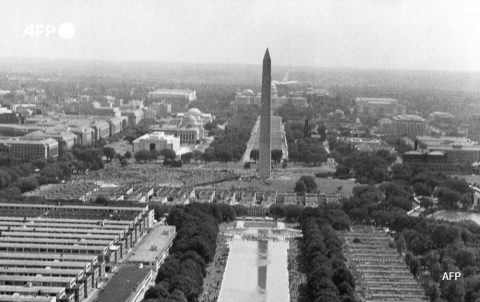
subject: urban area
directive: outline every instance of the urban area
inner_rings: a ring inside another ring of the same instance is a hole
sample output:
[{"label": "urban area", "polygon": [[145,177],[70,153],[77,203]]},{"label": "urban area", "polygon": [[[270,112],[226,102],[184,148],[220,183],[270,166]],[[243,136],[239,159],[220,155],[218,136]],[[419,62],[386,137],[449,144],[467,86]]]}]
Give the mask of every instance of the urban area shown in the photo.
[{"label": "urban area", "polygon": [[273,48],[258,53],[256,65],[200,64],[153,62],[145,64],[92,61],[0,59],[0,302],[393,302],[480,302],[480,73],[291,67],[277,64]]}]

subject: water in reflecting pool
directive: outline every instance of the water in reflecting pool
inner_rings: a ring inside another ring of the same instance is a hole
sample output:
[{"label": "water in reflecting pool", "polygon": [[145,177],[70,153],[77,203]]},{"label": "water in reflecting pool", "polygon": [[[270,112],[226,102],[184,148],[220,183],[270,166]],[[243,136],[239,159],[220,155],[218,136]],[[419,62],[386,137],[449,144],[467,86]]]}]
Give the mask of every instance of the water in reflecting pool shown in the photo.
[{"label": "water in reflecting pool", "polygon": [[457,221],[469,219],[475,222],[480,225],[480,214],[476,213],[457,212],[453,211],[440,211],[433,214],[431,216],[437,219],[443,219],[451,221]]},{"label": "water in reflecting pool", "polygon": [[245,240],[238,238],[230,242],[230,250],[223,281],[219,296],[219,302],[289,302],[288,276],[287,263],[287,254],[288,242],[278,241],[267,241]]}]

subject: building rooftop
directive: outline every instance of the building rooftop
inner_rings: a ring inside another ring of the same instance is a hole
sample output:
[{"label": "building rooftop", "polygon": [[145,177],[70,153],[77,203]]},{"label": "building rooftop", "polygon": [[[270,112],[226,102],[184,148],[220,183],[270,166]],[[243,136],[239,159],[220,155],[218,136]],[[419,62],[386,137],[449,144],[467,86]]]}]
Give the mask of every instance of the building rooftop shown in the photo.
[{"label": "building rooftop", "polygon": [[175,226],[157,226],[149,231],[145,236],[143,240],[138,246],[134,253],[130,256],[128,261],[133,262],[150,262],[156,259],[170,244],[173,240],[175,236]]},{"label": "building rooftop", "polygon": [[398,100],[390,98],[375,98],[361,97],[357,97],[356,100],[356,102],[365,102],[370,103],[385,104],[398,103]]},{"label": "building rooftop", "polygon": [[398,115],[394,117],[393,118],[398,121],[421,121],[419,122],[427,121],[421,117],[417,115],[414,115],[407,114],[403,115]]},{"label": "building rooftop", "polygon": [[143,140],[152,140],[150,139],[159,140],[165,140],[170,143],[176,140],[179,140],[179,138],[174,136],[175,135],[168,135],[163,132],[152,132],[154,133],[149,133],[142,136],[133,141],[133,143],[137,143],[142,141]]},{"label": "building rooftop", "polygon": [[77,262],[83,261],[94,262],[99,257],[95,255],[70,254],[50,253],[27,253],[5,252],[0,252],[0,259],[52,259],[51,261],[73,261]]},{"label": "building rooftop", "polygon": [[194,91],[186,89],[156,89],[152,92],[148,92],[150,93],[159,94],[176,94],[181,95],[188,94],[194,92]]},{"label": "building rooftop", "polygon": [[57,287],[35,286],[30,287],[24,286],[16,286],[0,285],[0,291],[3,292],[25,293],[30,293],[35,294],[41,292],[45,294],[57,294],[64,293],[65,291],[65,287]]},{"label": "building rooftop", "polygon": [[0,302],[52,302],[57,301],[55,297],[38,296],[18,295],[0,295]]},{"label": "building rooftop", "polygon": [[125,266],[120,268],[118,272],[113,276],[104,289],[100,291],[96,300],[96,301],[107,302],[122,302],[127,301],[130,296],[134,293],[139,284],[143,282],[151,272],[151,268],[140,268],[136,266]]}]

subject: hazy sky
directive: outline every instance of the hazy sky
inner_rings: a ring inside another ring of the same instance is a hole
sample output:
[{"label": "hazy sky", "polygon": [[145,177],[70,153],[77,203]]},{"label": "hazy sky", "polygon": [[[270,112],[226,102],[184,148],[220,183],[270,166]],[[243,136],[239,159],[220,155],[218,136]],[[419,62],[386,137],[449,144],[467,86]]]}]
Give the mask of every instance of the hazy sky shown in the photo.
[{"label": "hazy sky", "polygon": [[[132,61],[139,60],[210,63],[237,63],[260,64],[266,47],[269,47],[273,65],[284,65],[335,67],[470,70],[480,71],[480,0],[405,0],[200,0],[131,0],[0,0],[0,57],[34,57]],[[75,26],[75,36],[69,40],[61,39],[58,34],[35,37],[28,35],[22,36],[30,25],[52,25],[57,27],[64,22],[69,22]]]}]

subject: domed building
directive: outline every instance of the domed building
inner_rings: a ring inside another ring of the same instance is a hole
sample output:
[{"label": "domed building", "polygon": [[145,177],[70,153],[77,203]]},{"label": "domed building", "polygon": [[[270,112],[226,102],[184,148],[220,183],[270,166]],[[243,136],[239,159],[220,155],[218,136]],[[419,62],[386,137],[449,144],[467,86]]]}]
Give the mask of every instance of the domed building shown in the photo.
[{"label": "domed building", "polygon": [[185,115],[192,115],[196,118],[199,119],[197,118],[202,118],[202,113],[199,109],[195,108],[191,108],[190,111],[189,109]]},{"label": "domed building", "polygon": [[161,131],[167,134],[170,134],[180,138],[180,144],[198,144],[204,138],[205,134],[204,125],[209,122],[212,122],[214,118],[211,114],[206,114],[202,113],[199,109],[195,108],[190,108],[187,112],[183,113],[178,113],[175,118],[168,123],[161,126],[155,125],[150,129],[156,131]]},{"label": "domed building", "polygon": [[181,124],[182,127],[187,128],[198,127],[198,123],[199,124],[197,119],[194,115],[186,113],[188,114],[184,116],[184,117]]}]

